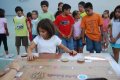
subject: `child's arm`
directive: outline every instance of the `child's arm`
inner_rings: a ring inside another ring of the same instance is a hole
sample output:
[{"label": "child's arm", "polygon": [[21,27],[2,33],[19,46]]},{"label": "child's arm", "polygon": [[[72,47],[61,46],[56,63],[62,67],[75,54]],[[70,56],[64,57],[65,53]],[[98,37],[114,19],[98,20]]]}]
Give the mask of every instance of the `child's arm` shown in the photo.
[{"label": "child's arm", "polygon": [[73,17],[71,16],[69,20],[70,20],[71,28],[70,34],[67,36],[68,39],[71,38],[71,37],[73,33],[73,27],[75,22]]},{"label": "child's arm", "polygon": [[52,15],[51,13],[51,19],[54,23],[55,19],[54,15]]},{"label": "child's arm", "polygon": [[63,36],[61,37],[67,38],[67,36],[65,36],[56,26],[57,31]]},{"label": "child's arm", "polygon": [[120,31],[117,37],[116,38],[116,42],[120,37]]},{"label": "child's arm", "polygon": [[36,46],[36,44],[32,41],[29,47],[28,48],[27,53],[28,53],[27,58],[28,60],[32,60],[36,57],[33,55],[32,56],[32,51]]},{"label": "child's arm", "polygon": [[84,46],[86,44],[85,39],[85,33],[86,27],[85,23],[86,25],[85,17],[83,17],[81,21],[81,22],[80,26],[82,30],[81,32],[82,42]]},{"label": "child's arm", "polygon": [[2,77],[1,76],[0,80],[13,80],[17,72],[16,70],[12,69]]},{"label": "child's arm", "polygon": [[62,44],[61,43],[58,47],[62,49],[63,50],[68,53],[77,54],[77,52],[73,50],[71,50],[66,47]]},{"label": "child's arm", "polygon": [[109,31],[110,35],[110,38],[113,38],[112,33],[112,27],[109,23],[109,25],[110,33]]},{"label": "child's arm", "polygon": [[103,27],[104,26],[100,25],[101,36],[100,41],[103,40]]},{"label": "child's arm", "polygon": [[26,23],[28,31],[31,32],[31,27],[29,22],[26,17]]},{"label": "child's arm", "polygon": [[17,72],[18,70],[19,72],[20,66],[18,63],[14,62],[10,65],[9,69],[10,67],[10,70],[1,77],[0,80],[13,80]]},{"label": "child's arm", "polygon": [[30,33],[31,31],[31,27],[29,21],[27,21],[27,26]]},{"label": "child's arm", "polygon": [[83,45],[86,44],[85,39],[85,29],[83,27],[81,33],[82,37],[82,41]]},{"label": "child's arm", "polygon": [[112,38],[112,24],[113,23],[109,22],[108,27],[108,31],[110,35],[109,38],[111,36]]},{"label": "child's arm", "polygon": [[68,34],[68,39],[72,36],[73,32],[73,24],[72,26],[69,36]]},{"label": "child's arm", "polygon": [[110,25],[109,29],[110,27],[110,42],[115,43],[117,41],[115,40],[117,39],[113,38],[112,31],[112,25]]},{"label": "child's arm", "polygon": [[6,35],[9,36],[8,28],[7,27],[7,23],[4,23],[4,27],[6,31]]}]

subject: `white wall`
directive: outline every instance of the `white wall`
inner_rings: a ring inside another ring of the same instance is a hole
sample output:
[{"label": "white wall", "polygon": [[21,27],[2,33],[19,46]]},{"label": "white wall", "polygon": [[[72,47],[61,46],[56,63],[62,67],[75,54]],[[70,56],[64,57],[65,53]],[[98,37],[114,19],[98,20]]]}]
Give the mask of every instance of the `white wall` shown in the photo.
[{"label": "white wall", "polygon": [[[15,15],[15,11],[14,10],[16,6],[21,6],[24,10],[25,14],[26,13],[33,10],[39,10],[37,11],[41,12],[40,3],[42,0],[0,0],[0,8],[1,8],[5,9],[6,13],[6,15]],[[84,0],[82,1],[88,2],[92,2],[94,7],[94,11],[101,13],[106,9],[110,10],[110,11],[114,10],[115,7],[119,4],[120,4],[120,0]],[[78,9],[77,4],[82,0],[48,0],[50,5],[49,7],[49,11],[53,13],[55,13],[57,9],[57,4],[61,1],[65,3],[67,3],[71,5],[72,7],[72,11]],[[21,1],[23,2],[20,2]]]}]

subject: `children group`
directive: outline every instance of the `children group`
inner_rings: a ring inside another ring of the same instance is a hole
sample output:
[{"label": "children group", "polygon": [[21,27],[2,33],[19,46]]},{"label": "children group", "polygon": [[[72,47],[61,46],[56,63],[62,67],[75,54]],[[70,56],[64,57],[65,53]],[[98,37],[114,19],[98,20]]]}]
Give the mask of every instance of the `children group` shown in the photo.
[{"label": "children group", "polygon": [[[54,14],[56,15],[51,14],[48,10],[49,5],[49,1],[44,0],[39,3],[43,12],[39,14],[37,10],[33,10],[32,12],[28,12],[26,16],[23,12],[23,11],[22,7],[18,6],[15,9],[16,15],[13,19],[14,26],[15,32],[15,44],[18,55],[20,54],[20,50],[21,42],[24,47],[25,45],[25,49],[28,54],[28,58],[29,60],[33,60],[34,56],[32,55],[32,51],[34,48],[36,52],[41,53],[58,53],[56,52],[62,53],[64,52],[76,54],[77,53],[83,53],[83,49],[85,44],[86,46],[86,50],[90,52],[90,53],[94,53],[95,50],[97,54],[102,52],[100,51],[107,51],[109,43],[111,46],[114,54],[114,58],[118,63],[119,58],[120,46],[120,5],[116,6],[116,7],[112,13],[110,14],[109,10],[105,10],[102,15],[98,14],[99,13],[94,12],[92,3],[90,2],[86,2],[82,1],[78,3],[78,10],[74,10],[73,12],[69,11],[71,10],[71,6],[68,4],[62,2],[58,3],[58,11]],[[8,47],[7,42],[7,36],[9,36],[9,32],[7,26],[7,22],[5,17],[5,13],[4,9],[0,9],[0,45],[1,47],[1,42],[3,42],[6,55],[9,57]],[[29,41],[31,42],[29,46]]]}]

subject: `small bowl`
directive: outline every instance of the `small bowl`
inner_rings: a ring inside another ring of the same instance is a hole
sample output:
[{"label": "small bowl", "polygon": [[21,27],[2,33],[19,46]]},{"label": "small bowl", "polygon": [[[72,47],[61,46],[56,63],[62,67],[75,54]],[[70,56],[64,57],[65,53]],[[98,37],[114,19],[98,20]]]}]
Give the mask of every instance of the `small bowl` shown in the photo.
[{"label": "small bowl", "polygon": [[85,59],[78,59],[77,62],[80,63],[84,63],[85,61]]},{"label": "small bowl", "polygon": [[60,60],[63,62],[68,62],[69,60],[70,59],[64,58]]}]

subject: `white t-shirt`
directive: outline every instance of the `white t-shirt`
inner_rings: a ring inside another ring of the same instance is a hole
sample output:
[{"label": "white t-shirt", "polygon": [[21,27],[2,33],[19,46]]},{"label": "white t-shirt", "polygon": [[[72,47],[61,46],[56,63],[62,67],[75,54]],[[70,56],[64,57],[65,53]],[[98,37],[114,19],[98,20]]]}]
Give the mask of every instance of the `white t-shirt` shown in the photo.
[{"label": "white t-shirt", "polygon": [[38,53],[56,53],[56,47],[60,45],[62,41],[60,40],[62,39],[58,38],[59,37],[55,35],[50,38],[49,40],[44,40],[41,36],[37,35],[39,36],[36,36],[34,40],[32,41],[37,45]]},{"label": "white t-shirt", "polygon": [[5,26],[4,28],[4,23],[7,23],[6,18],[0,18],[0,34],[2,34],[6,33]]},{"label": "white t-shirt", "polygon": [[80,36],[81,32],[81,26],[80,28],[81,20],[80,18],[77,22],[76,20],[74,26],[73,24],[74,29],[73,33],[74,37],[76,37]]},{"label": "white t-shirt", "polygon": [[[120,32],[120,21],[116,20],[112,20],[111,23],[112,21],[112,34],[113,38],[116,38]],[[116,42],[116,44],[120,44],[120,37]]]},{"label": "white t-shirt", "polygon": [[25,16],[19,16],[21,17],[17,16],[16,17],[17,19],[21,19]]}]

